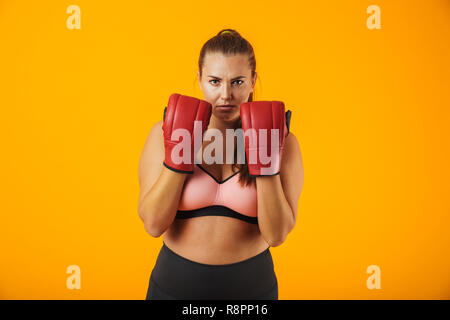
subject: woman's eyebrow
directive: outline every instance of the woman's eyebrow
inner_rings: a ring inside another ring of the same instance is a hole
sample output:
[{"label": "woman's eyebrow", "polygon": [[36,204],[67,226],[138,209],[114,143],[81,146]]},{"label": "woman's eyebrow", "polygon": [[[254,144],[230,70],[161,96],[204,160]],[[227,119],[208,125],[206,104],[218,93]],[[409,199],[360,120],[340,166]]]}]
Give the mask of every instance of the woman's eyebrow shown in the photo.
[{"label": "woman's eyebrow", "polygon": [[[240,76],[236,77],[230,80],[238,80],[236,79],[247,78],[244,76]],[[208,77],[209,77],[217,79],[222,80],[222,79],[216,76],[212,75],[208,75]]]}]

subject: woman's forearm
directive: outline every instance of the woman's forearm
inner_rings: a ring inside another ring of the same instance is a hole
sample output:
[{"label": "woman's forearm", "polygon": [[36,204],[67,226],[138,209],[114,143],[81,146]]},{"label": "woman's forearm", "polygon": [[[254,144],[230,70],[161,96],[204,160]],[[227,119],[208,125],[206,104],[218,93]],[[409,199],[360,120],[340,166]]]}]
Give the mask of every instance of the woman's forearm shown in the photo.
[{"label": "woman's forearm", "polygon": [[182,190],[187,174],[178,173],[164,167],[163,167],[160,175],[152,187],[142,199],[139,205],[139,214],[144,223],[147,232],[154,237],[159,237],[172,223],[177,211],[181,195]]},{"label": "woman's forearm", "polygon": [[264,176],[256,178],[258,206],[258,222],[262,236],[267,241],[270,246],[277,246],[284,242],[288,234],[292,229],[294,224],[295,224],[293,212],[284,194],[279,174],[274,176]]}]

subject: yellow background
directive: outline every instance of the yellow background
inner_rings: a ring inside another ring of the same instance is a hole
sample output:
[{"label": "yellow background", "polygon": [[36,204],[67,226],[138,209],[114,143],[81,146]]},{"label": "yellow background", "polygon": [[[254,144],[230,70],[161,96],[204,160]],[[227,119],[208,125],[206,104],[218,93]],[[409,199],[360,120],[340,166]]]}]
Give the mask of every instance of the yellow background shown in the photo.
[{"label": "yellow background", "polygon": [[[282,245],[271,249],[279,284],[279,299],[450,299],[449,215],[450,211],[449,91],[450,81],[450,2],[442,0],[426,1],[235,1],[10,1],[0,0],[0,134],[1,138],[0,245],[0,299],[145,299],[150,274],[162,243],[146,233],[137,213],[139,157],[150,129],[161,117],[169,95],[174,92],[203,98],[196,80],[197,60],[202,44],[223,28],[234,28],[254,45],[260,79],[256,88],[256,100],[282,100],[293,113],[291,127],[300,144],[304,161],[305,183],[300,199],[297,226]],[[81,269],[81,290],[66,289],[66,267],[77,264]],[[69,30],[66,26],[67,6],[77,4],[81,10],[81,30]],[[381,30],[368,30],[366,8],[373,3],[381,8]],[[375,264],[381,269],[381,289],[368,290],[366,268]]]}]

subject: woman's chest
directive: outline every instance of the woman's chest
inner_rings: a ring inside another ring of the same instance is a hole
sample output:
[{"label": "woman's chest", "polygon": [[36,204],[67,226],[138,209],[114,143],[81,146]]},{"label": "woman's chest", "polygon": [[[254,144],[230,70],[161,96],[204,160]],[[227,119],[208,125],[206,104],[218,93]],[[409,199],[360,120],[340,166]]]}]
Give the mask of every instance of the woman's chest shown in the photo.
[{"label": "woman's chest", "polygon": [[186,211],[190,211],[209,207],[208,212],[216,210],[223,211],[223,208],[216,207],[223,207],[230,210],[239,215],[243,215],[249,217],[257,217],[257,191],[255,186],[242,186],[239,182],[239,172],[234,172],[223,180],[218,180],[211,173],[201,166],[198,165],[194,170],[194,174],[186,179],[180,200],[179,206],[179,210]]}]

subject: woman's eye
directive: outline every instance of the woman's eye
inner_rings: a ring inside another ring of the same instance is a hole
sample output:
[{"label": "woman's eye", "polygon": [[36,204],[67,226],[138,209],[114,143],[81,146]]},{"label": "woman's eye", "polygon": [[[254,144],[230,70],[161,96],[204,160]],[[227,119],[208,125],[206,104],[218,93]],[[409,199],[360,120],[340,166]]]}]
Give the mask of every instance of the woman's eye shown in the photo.
[{"label": "woman's eye", "polygon": [[[218,84],[218,81],[220,80],[213,79],[209,81],[210,83],[214,85]],[[232,83],[236,83],[238,84],[236,85],[240,85],[244,82],[241,80],[236,80]],[[238,81],[240,83],[237,83]]]}]

